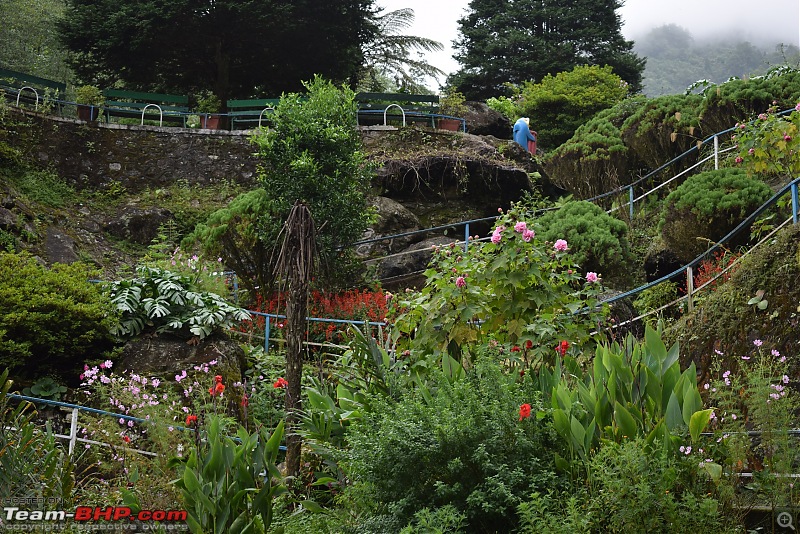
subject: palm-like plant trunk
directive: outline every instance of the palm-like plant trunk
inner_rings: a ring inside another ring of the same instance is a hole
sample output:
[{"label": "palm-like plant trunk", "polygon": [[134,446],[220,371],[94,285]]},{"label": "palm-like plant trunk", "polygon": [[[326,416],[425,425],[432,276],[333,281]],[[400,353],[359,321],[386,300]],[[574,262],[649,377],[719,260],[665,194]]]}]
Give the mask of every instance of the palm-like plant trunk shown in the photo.
[{"label": "palm-like plant trunk", "polygon": [[301,388],[303,356],[303,341],[305,330],[309,284],[313,271],[316,253],[314,221],[308,208],[301,202],[296,201],[282,229],[283,240],[275,270],[276,276],[286,292],[286,328],[287,350],[286,379],[288,384],[285,398],[286,420],[286,467],[287,475],[296,477],[300,471],[301,438],[297,431],[301,407]]}]

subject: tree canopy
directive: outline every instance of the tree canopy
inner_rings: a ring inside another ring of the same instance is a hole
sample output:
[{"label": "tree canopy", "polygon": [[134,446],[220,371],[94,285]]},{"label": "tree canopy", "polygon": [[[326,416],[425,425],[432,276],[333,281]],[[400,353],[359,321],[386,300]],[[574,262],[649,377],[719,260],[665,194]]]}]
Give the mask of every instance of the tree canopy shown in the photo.
[{"label": "tree canopy", "polygon": [[568,2],[552,0],[471,0],[467,14],[459,20],[461,37],[455,43],[457,52],[454,57],[461,63],[461,69],[452,75],[448,83],[455,86],[470,99],[484,99],[505,93],[505,83],[520,84],[528,80],[539,81],[546,75],[570,70],[579,65],[611,66],[615,73],[628,83],[634,93],[640,90],[645,61],[632,52],[634,42],[625,40],[621,33],[621,20],[616,11],[623,4],[618,0],[575,0]]},{"label": "tree canopy", "polygon": [[105,85],[121,83],[127,88],[185,93],[200,89],[211,89],[223,102],[230,97],[246,98],[302,90],[302,82],[317,74],[337,82],[355,82],[363,61],[362,46],[373,38],[376,30],[372,0],[342,0],[335,2],[316,0],[125,0],[67,0],[67,10],[59,26],[62,41],[72,53],[72,65],[81,81]]}]

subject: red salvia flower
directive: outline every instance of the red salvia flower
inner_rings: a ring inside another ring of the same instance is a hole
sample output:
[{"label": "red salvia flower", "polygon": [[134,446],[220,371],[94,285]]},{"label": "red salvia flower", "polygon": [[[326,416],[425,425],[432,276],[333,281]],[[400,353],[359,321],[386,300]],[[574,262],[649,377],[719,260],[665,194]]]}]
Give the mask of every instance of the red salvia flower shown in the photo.
[{"label": "red salvia flower", "polygon": [[288,383],[283,377],[279,377],[274,383],[272,387],[276,389],[288,387]]},{"label": "red salvia flower", "polygon": [[556,347],[556,351],[559,352],[562,357],[565,355],[570,346],[569,342],[565,340],[562,340],[560,344]]},{"label": "red salvia flower", "polygon": [[192,425],[197,422],[197,418],[198,419],[196,415],[187,415],[185,422],[185,424],[187,427]]},{"label": "red salvia flower", "polygon": [[223,380],[221,375],[216,375],[214,378],[216,384],[222,383],[222,379]]},{"label": "red salvia flower", "polygon": [[526,403],[520,406],[519,413],[520,414],[519,421],[521,421],[531,416],[531,408],[530,404]]},{"label": "red salvia flower", "polygon": [[525,349],[527,350],[531,350],[533,346],[533,344],[531,340],[527,340],[525,343]]}]

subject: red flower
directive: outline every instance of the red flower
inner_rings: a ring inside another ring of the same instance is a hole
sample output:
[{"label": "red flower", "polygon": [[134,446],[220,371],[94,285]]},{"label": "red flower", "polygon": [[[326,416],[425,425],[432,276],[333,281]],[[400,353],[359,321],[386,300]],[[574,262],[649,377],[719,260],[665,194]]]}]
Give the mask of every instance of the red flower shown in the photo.
[{"label": "red flower", "polygon": [[521,350],[519,346],[515,345],[511,348],[512,353],[513,352],[519,352]]},{"label": "red flower", "polygon": [[217,375],[214,377],[215,383],[219,383],[218,384],[222,382],[222,377],[221,375]]},{"label": "red flower", "polygon": [[125,443],[130,443],[131,441],[130,437],[126,435],[127,436],[123,436],[122,438]]},{"label": "red flower", "polygon": [[198,419],[196,415],[187,415],[186,419],[185,424],[187,427],[192,425],[197,422],[197,418]]},{"label": "red flower", "polygon": [[246,407],[249,406],[249,402],[248,397],[245,393],[242,398],[241,405],[242,407]]},{"label": "red flower", "polygon": [[519,412],[520,416],[519,421],[521,421],[526,418],[530,417],[531,413],[531,408],[530,404],[526,403],[520,406]]},{"label": "red flower", "polygon": [[556,351],[559,352],[562,357],[565,355],[570,346],[569,342],[565,340],[562,340],[560,344],[556,347]]},{"label": "red flower", "polygon": [[225,389],[225,385],[220,382],[218,382],[214,387],[210,388],[209,389],[209,393],[213,396],[219,395],[221,396]]},{"label": "red flower", "polygon": [[525,349],[528,350],[532,349],[533,345],[532,341],[531,340],[527,340],[525,343]]},{"label": "red flower", "polygon": [[273,388],[277,389],[282,388],[286,388],[288,387],[288,383],[283,377],[279,377],[275,382],[274,381]]}]

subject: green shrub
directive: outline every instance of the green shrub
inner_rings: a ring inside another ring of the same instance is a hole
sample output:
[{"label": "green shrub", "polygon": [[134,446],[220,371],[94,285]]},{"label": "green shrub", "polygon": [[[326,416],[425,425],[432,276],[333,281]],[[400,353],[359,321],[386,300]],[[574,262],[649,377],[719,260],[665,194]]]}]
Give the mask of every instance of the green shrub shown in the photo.
[{"label": "green shrub", "polygon": [[89,281],[98,274],[81,264],[56,264],[48,270],[29,254],[5,254],[0,254],[0,365],[16,368],[25,366],[27,372],[51,370],[58,372],[70,372],[88,356],[96,357],[113,346],[109,331],[116,320],[113,307],[97,285]]},{"label": "green shrub", "polygon": [[[678,298],[678,287],[676,283],[669,281],[665,281],[641,292],[638,297],[634,300],[633,304],[636,310],[640,314],[647,313],[660,308]],[[669,317],[673,318],[676,316],[677,304],[645,319],[647,324],[654,325],[656,321],[659,317]]]},{"label": "green shrub", "polygon": [[531,534],[540,532],[573,533],[606,532],[610,533],[681,532],[701,532],[708,533],[737,532],[738,525],[728,517],[723,517],[723,506],[710,479],[699,469],[696,456],[674,455],[651,450],[641,439],[621,443],[605,442],[588,463],[590,478],[587,485],[576,492],[546,495],[536,494],[519,509],[522,522],[521,534]]},{"label": "green shrub", "polygon": [[[452,384],[443,376],[439,382],[438,393],[427,402],[411,393],[399,402],[380,404],[348,431],[350,447],[347,472],[362,500],[374,507],[375,515],[393,517],[399,525],[408,525],[422,508],[438,509],[450,505],[466,516],[466,532],[509,532],[517,523],[515,508],[532,492],[552,485],[556,478],[553,471],[551,446],[554,434],[536,415],[543,408],[529,381],[516,384],[513,378],[502,373],[497,363],[481,359],[465,378]],[[533,416],[520,421],[520,406],[524,403],[531,404]]]},{"label": "green shrub", "polygon": [[11,174],[8,179],[16,188],[21,193],[31,201],[40,203],[50,207],[61,208],[76,198],[76,194],[73,188],[54,173],[48,171],[31,169],[20,173]]},{"label": "green shrub", "polygon": [[[723,237],[771,196],[771,189],[759,180],[749,178],[742,169],[719,169],[700,173],[690,177],[666,198],[662,211],[660,227],[665,244],[683,260],[690,261],[709,247],[713,243]],[[746,243],[749,238],[749,228],[745,228],[727,244],[733,246]]]},{"label": "green shrub", "polygon": [[157,334],[168,332],[176,334],[189,334],[204,338],[216,330],[225,330],[237,322],[251,318],[246,310],[233,306],[217,294],[200,290],[196,279],[187,275],[174,273],[157,267],[140,266],[137,270],[138,278],[116,281],[110,285],[110,294],[111,302],[121,314],[120,320],[112,329],[112,333],[122,338],[134,338],[147,329],[151,329]]},{"label": "green shrub", "polygon": [[625,223],[609,215],[600,207],[590,202],[580,201],[567,203],[557,211],[548,212],[537,220],[542,238],[553,242],[559,239],[564,239],[568,242],[574,261],[579,264],[582,270],[603,273],[607,279],[624,278],[629,271],[634,260],[630,252],[627,236],[628,229]]},{"label": "green shrub", "polygon": [[581,65],[576,67],[571,71],[558,73],[554,76],[548,74],[539,83],[525,82],[517,108],[520,115],[535,118],[532,128],[540,133],[539,145],[553,149],[572,137],[576,129],[600,110],[612,107],[627,96],[628,86],[620,77],[613,73],[610,66],[601,67]]}]

